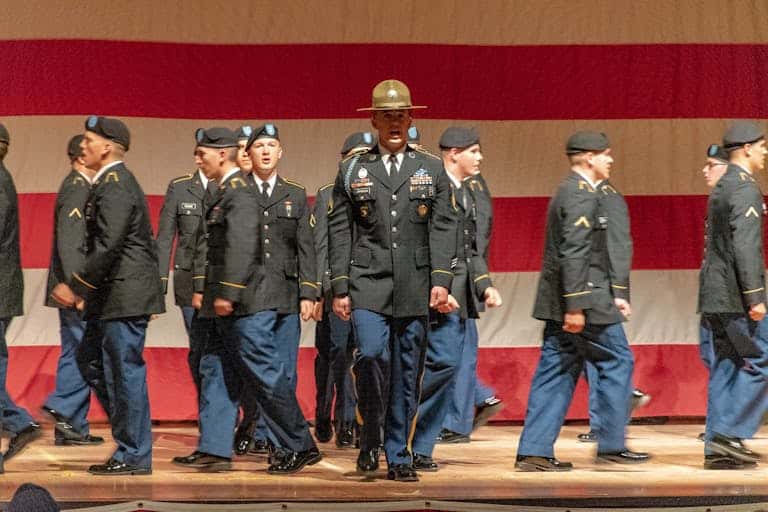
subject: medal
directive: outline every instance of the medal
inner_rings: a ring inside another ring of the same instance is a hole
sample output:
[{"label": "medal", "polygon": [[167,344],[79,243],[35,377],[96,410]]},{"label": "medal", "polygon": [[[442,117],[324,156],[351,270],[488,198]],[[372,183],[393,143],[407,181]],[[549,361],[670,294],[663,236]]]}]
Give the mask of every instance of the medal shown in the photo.
[{"label": "medal", "polygon": [[429,209],[427,205],[423,203],[421,203],[417,208],[417,214],[421,217],[425,217],[428,213]]}]

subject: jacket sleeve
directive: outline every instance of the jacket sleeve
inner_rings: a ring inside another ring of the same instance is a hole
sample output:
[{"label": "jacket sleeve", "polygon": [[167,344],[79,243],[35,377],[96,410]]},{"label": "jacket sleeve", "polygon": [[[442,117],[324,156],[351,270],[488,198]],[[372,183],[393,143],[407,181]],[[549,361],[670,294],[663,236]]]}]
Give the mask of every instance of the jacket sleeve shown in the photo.
[{"label": "jacket sleeve", "polygon": [[195,235],[194,248],[192,263],[192,273],[193,293],[203,293],[205,289],[206,275],[207,253],[208,246],[207,241],[207,224],[205,215],[205,212],[199,224]]},{"label": "jacket sleeve", "polygon": [[57,199],[55,216],[56,222],[55,228],[56,232],[56,249],[59,259],[63,276],[70,276],[81,267],[85,258],[84,244],[85,240],[85,230],[84,207],[87,201],[89,189],[84,185],[75,185],[63,186]]},{"label": "jacket sleeve", "polygon": [[319,285],[316,283],[317,279],[317,264],[315,254],[314,235],[312,226],[310,222],[311,214],[305,191],[302,190],[298,193],[301,206],[301,215],[298,220],[297,233],[297,241],[299,272],[299,298],[314,301],[318,300]]},{"label": "jacket sleeve", "polygon": [[249,188],[244,187],[231,190],[225,211],[226,225],[224,260],[224,267],[221,278],[218,297],[240,303],[241,295],[253,273],[259,243],[257,203]]},{"label": "jacket sleeve", "polygon": [[119,256],[130,228],[135,209],[134,198],[121,184],[114,182],[106,182],[96,188],[93,197],[96,228],[94,238],[91,242],[91,251],[86,257],[84,265],[79,270],[72,273],[70,285],[75,293],[84,297],[98,289],[100,285],[110,273],[114,271],[114,264]]},{"label": "jacket sleeve", "polygon": [[592,238],[592,232],[594,228],[597,205],[597,197],[595,192],[584,190],[573,191],[566,190],[561,197],[562,202],[559,209],[560,223],[560,234],[558,248],[558,257],[560,262],[561,280],[563,291],[562,295],[565,302],[567,311],[589,309],[592,304],[592,291],[588,283],[588,272],[590,263]]},{"label": "jacket sleeve", "polygon": [[316,197],[312,216],[314,243],[316,260],[317,272],[316,284],[320,287],[320,298],[330,291],[330,277],[328,253],[328,208],[333,190],[332,186],[328,188],[318,190]]},{"label": "jacket sleeve", "polygon": [[[477,253],[472,256],[471,261],[472,277],[475,293],[479,300],[484,300],[486,289],[493,286],[488,264],[488,251],[490,242],[492,227],[492,199],[484,181],[479,176],[475,178],[481,186],[479,187],[473,186],[471,192],[476,205],[477,215],[475,240]],[[482,186],[482,190],[478,189]]]},{"label": "jacket sleeve", "polygon": [[[344,170],[345,162],[342,161],[334,186],[332,195],[333,207],[328,213],[328,251],[331,270],[331,285],[334,296],[346,296],[349,292],[349,278],[351,254],[352,232],[352,213],[349,196],[346,191],[344,181]],[[348,161],[346,165],[351,165]]]},{"label": "jacket sleeve", "polygon": [[157,239],[159,270],[164,293],[167,293],[171,251],[174,240],[176,236],[177,226],[177,219],[176,214],[177,208],[174,184],[172,181],[168,186],[163,205],[161,209]]},{"label": "jacket sleeve", "polygon": [[607,249],[609,260],[609,275],[613,297],[630,301],[630,274],[633,251],[633,245],[630,228],[630,221],[628,209],[623,196],[612,189],[602,193],[600,199],[605,201],[608,218],[607,239]]},{"label": "jacket sleeve", "polygon": [[444,287],[450,290],[453,277],[451,269],[451,260],[456,256],[456,246],[458,223],[458,219],[456,211],[452,205],[450,181],[441,162],[435,185],[435,197],[433,203],[430,231],[431,285]]},{"label": "jacket sleeve", "polygon": [[751,306],[765,301],[764,264],[762,240],[762,208],[763,198],[757,186],[753,182],[745,181],[737,186],[730,198],[730,226],[732,235],[734,251],[734,260],[738,282],[745,303]]}]

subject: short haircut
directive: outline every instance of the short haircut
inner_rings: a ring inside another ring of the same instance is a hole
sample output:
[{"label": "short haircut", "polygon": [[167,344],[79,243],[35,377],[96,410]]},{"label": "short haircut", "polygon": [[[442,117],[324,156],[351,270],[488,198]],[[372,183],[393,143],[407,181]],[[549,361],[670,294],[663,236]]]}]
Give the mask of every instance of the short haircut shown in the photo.
[{"label": "short haircut", "polygon": [[8,143],[6,142],[0,141],[0,162],[2,162],[6,156],[8,152]]}]

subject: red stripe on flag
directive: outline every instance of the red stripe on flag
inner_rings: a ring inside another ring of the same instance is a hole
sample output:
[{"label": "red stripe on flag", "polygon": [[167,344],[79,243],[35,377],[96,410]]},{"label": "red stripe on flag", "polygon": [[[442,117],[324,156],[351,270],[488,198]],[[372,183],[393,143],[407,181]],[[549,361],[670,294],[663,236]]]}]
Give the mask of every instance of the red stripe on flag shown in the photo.
[{"label": "red stripe on flag", "polygon": [[[768,46],[749,44],[594,45],[502,46],[359,44],[223,45],[75,40],[0,40],[0,73],[4,78],[0,115],[103,114],[168,118],[257,119],[348,118],[361,117],[354,108],[369,105],[372,86],[379,80],[396,76],[412,88],[415,103],[431,106],[424,116],[439,119],[491,120],[768,117]],[[232,71],[223,74],[209,69]]]},{"label": "red stripe on flag", "polygon": [[[700,266],[703,248],[703,223],[706,207],[706,196],[666,196],[628,196],[627,200],[630,210],[634,243],[634,269],[694,269]],[[489,258],[490,269],[495,272],[538,271],[541,265],[548,198],[535,197],[531,198],[498,198],[494,200],[494,229]],[[21,230],[22,264],[24,268],[47,268],[49,264],[55,194],[32,194],[19,194]],[[163,197],[158,195],[147,196],[153,224],[156,230]]]}]

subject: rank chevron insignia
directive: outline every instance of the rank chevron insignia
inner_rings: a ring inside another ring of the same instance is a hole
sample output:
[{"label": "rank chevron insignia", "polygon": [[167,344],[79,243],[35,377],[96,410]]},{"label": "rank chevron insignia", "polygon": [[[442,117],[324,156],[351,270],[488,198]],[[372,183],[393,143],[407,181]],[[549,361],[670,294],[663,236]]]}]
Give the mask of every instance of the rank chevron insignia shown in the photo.
[{"label": "rank chevron insignia", "polygon": [[757,211],[754,206],[750,206],[745,215],[745,217],[749,217],[752,215],[757,218],[759,218]]},{"label": "rank chevron insignia", "polygon": [[75,216],[79,218],[82,218],[82,215],[80,211],[77,207],[76,207],[72,209],[68,216],[69,218],[73,218],[71,217]]},{"label": "rank chevron insignia", "polygon": [[586,228],[590,228],[590,224],[588,220],[585,216],[581,216],[574,224],[574,226],[582,226]]}]

